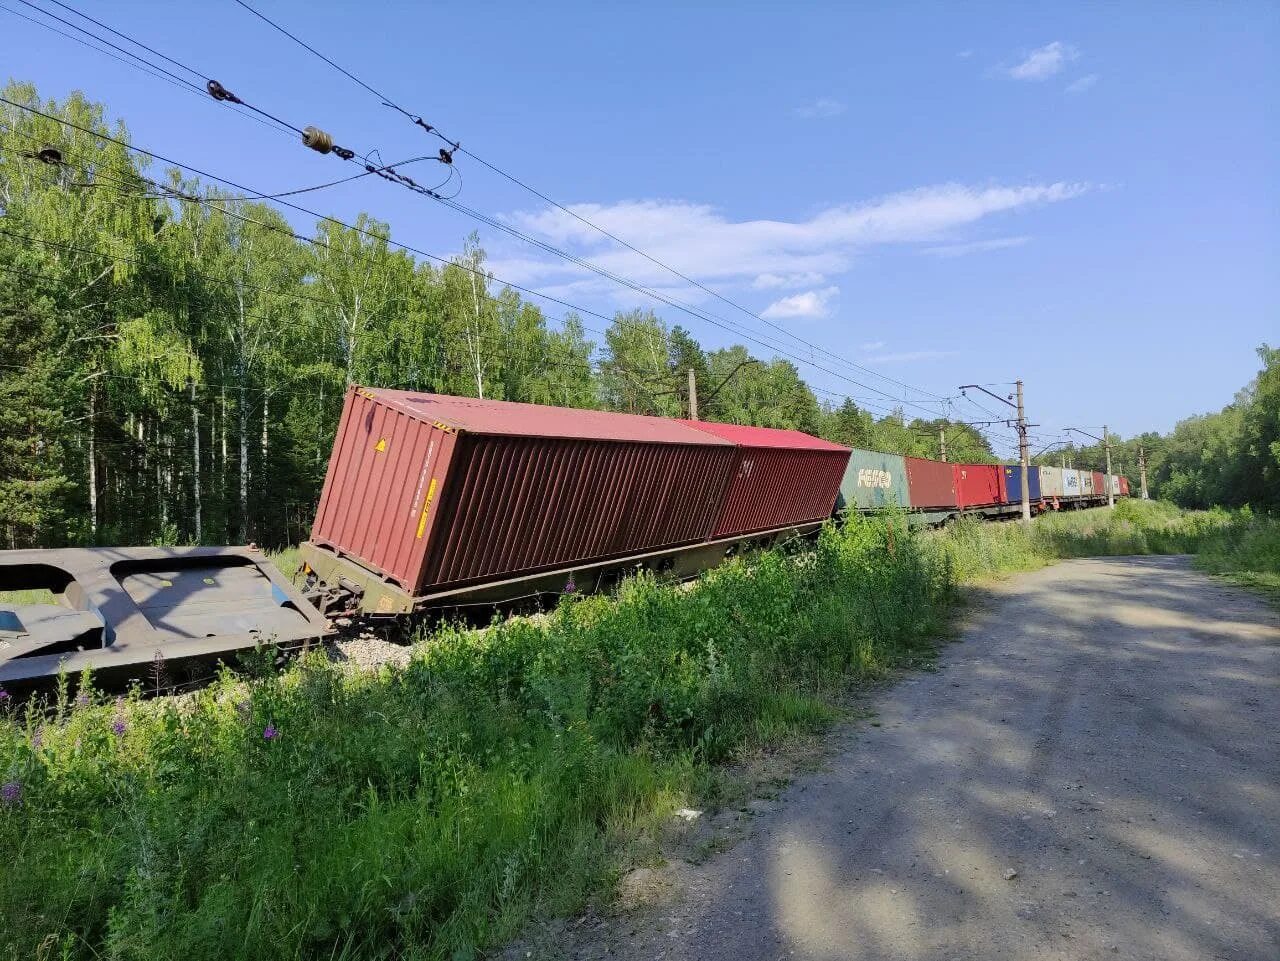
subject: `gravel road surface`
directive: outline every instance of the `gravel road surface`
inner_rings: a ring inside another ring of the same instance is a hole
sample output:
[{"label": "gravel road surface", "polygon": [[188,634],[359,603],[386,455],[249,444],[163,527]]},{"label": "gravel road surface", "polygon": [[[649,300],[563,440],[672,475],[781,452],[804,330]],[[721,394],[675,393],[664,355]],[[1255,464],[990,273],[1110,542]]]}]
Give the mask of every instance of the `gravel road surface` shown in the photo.
[{"label": "gravel road surface", "polygon": [[1127,959],[1280,960],[1280,616],[1256,597],[1193,571],[1185,557],[1070,561],[996,586],[932,673],[913,675],[869,700],[877,716],[837,732],[826,767],[799,780],[756,817],[746,839],[702,864],[673,864],[674,897],[649,911],[616,918],[528,952],[527,956],[744,961],[779,959]]}]

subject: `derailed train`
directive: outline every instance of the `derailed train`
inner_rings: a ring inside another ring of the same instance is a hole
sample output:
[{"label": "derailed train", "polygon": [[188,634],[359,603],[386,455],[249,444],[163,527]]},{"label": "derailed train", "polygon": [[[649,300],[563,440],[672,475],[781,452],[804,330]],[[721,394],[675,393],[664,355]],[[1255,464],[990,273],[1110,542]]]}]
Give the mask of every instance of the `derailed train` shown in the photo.
[{"label": "derailed train", "polygon": [[[573,590],[593,590],[638,567],[687,577],[736,552],[816,531],[834,513],[902,507],[918,522],[941,523],[964,514],[1005,517],[1020,512],[1021,470],[1017,467],[949,463],[850,449],[800,432],[354,387],[346,398],[310,540],[301,545],[302,565],[291,582],[252,547],[78,548],[0,552],[0,591],[46,589],[54,602],[0,606],[0,682],[16,683],[85,670],[136,676],[158,663],[215,657],[266,642],[288,650],[323,639],[344,617],[399,617],[426,610],[498,603]],[[1092,472],[1034,467],[1027,476],[1035,511],[1106,502],[1106,485],[1126,496],[1127,480]]]}]

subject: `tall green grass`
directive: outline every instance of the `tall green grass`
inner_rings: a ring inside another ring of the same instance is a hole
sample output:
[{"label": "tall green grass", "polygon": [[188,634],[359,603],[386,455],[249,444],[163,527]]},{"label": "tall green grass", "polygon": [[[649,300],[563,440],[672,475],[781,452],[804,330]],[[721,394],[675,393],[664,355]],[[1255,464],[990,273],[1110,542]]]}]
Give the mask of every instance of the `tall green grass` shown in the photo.
[{"label": "tall green grass", "polygon": [[509,621],[480,632],[449,628],[421,641],[408,667],[354,675],[313,654],[281,677],[264,672],[247,680],[229,677],[183,701],[59,697],[50,716],[13,710],[0,731],[0,841],[10,865],[0,876],[0,956],[12,958],[455,958],[509,937],[532,912],[567,912],[607,882],[618,846],[691,797],[711,765],[750,745],[831,722],[842,687],[929,656],[953,587],[948,563],[895,518],[824,531],[812,553],[771,552],[729,563],[688,591],[638,576],[612,597],[569,598],[546,619]]},{"label": "tall green grass", "polygon": [[532,914],[569,912],[605,888],[628,844],[715,783],[712,766],[763,744],[832,722],[849,687],[930,658],[962,581],[1041,565],[1054,557],[1170,550],[1210,543],[1215,564],[1275,562],[1275,524],[1254,518],[1185,515],[1150,505],[1123,505],[1115,511],[1044,518],[1027,531],[1018,524],[961,524],[942,532],[911,532],[900,515],[826,528],[810,551],[776,550],[732,561],[686,590],[640,575],[609,597],[569,597],[546,618],[509,620],[482,631],[449,628],[421,638],[407,667],[352,674],[313,653],[279,677],[263,664],[180,700],[58,695],[46,712],[5,700],[0,735],[0,843],[9,863],[0,874],[0,959],[467,958],[512,936]]}]

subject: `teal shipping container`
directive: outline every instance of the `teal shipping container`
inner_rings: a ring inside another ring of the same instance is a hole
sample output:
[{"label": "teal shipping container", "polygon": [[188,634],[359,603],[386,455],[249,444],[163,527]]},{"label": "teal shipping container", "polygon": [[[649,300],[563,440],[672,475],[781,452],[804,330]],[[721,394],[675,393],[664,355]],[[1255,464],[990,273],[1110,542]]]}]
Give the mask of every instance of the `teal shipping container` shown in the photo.
[{"label": "teal shipping container", "polygon": [[837,501],[837,510],[870,510],[894,506],[910,507],[904,458],[896,455],[853,448],[840,488],[840,495]]}]

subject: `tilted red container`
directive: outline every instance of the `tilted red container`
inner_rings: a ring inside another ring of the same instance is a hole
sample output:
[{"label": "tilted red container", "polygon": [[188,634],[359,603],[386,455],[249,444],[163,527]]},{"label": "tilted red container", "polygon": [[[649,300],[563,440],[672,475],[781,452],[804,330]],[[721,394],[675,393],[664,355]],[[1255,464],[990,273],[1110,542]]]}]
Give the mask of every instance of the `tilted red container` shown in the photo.
[{"label": "tilted red container", "polygon": [[714,531],[713,537],[728,537],[822,520],[831,516],[850,455],[850,449],[798,431],[698,421],[682,421],[687,425],[735,444],[737,452],[731,471],[731,478]]},{"label": "tilted red container", "polygon": [[1002,501],[1002,477],[1003,469],[998,465],[952,464],[957,506],[963,508],[999,505]]},{"label": "tilted red container", "polygon": [[957,503],[954,479],[953,464],[922,458],[905,456],[910,507],[916,510],[942,508],[955,508]]},{"label": "tilted red container", "polygon": [[353,559],[411,594],[632,555],[707,539],[718,516],[736,453],[733,444],[669,419],[355,387],[348,392],[312,533],[312,542]]},{"label": "tilted red container", "polygon": [[1129,487],[1129,482],[1127,476],[1120,475],[1119,484],[1120,482],[1120,492],[1122,496],[1129,496],[1130,492]]}]

